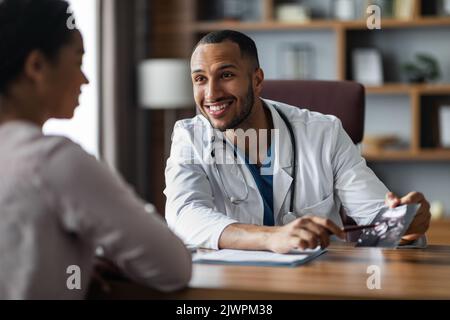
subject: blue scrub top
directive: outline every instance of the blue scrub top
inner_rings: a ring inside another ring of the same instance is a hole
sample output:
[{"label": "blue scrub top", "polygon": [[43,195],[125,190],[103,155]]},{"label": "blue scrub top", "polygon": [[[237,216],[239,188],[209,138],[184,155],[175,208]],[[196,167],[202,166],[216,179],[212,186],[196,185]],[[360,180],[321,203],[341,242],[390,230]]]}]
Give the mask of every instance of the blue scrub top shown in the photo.
[{"label": "blue scrub top", "polygon": [[[263,200],[264,209],[264,213],[263,224],[266,226],[275,226],[273,207],[273,171],[266,168],[271,168],[272,160],[272,153],[273,142],[270,147],[267,152],[267,157],[262,164],[261,168],[256,164],[250,164],[249,159],[245,156],[245,162],[251,173],[254,179]],[[261,170],[266,167],[264,174],[261,174]],[[270,172],[272,174],[265,174]]]}]

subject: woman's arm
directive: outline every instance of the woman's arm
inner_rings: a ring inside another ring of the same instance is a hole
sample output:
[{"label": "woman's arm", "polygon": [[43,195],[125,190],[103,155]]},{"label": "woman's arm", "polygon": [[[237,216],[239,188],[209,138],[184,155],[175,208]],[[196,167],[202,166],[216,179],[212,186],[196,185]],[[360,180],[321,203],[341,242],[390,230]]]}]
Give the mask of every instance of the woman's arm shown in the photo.
[{"label": "woman's arm", "polygon": [[144,204],[124,182],[111,170],[84,151],[77,145],[67,140],[53,151],[45,167],[44,174],[50,189],[56,195],[55,200],[60,207],[59,214],[63,227],[69,232],[75,233],[83,241],[88,241],[95,247],[101,246],[104,251],[105,257],[113,262],[123,271],[125,275],[137,282],[165,291],[175,290],[186,286],[191,276],[191,257],[181,240],[170,231],[160,216],[152,209],[145,210]]}]

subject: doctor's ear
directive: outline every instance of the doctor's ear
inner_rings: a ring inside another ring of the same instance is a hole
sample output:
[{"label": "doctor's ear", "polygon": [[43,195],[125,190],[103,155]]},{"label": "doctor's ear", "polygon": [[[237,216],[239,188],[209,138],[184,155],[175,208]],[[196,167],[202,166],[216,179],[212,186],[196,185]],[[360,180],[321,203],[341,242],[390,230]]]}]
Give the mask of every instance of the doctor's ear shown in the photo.
[{"label": "doctor's ear", "polygon": [[257,96],[259,96],[262,89],[262,85],[264,78],[264,73],[262,69],[260,68],[258,68],[253,74],[253,84],[254,90]]}]

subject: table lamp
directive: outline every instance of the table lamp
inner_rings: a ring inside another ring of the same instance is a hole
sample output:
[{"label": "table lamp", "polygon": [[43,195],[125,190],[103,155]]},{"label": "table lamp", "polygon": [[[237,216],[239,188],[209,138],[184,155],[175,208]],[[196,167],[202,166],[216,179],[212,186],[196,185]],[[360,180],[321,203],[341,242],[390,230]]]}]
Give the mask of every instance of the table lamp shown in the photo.
[{"label": "table lamp", "polygon": [[139,102],[142,107],[153,109],[168,109],[185,108],[194,104],[192,89],[192,84],[190,78],[190,72],[189,61],[182,59],[149,59],[140,63],[138,73],[139,78],[138,82],[139,90]]},{"label": "table lamp", "polygon": [[164,122],[165,134],[165,149],[166,155],[168,155],[172,128],[176,120],[176,116],[175,109],[193,107],[194,105],[192,83],[190,79],[190,68],[188,60],[182,59],[149,59],[141,62],[138,67],[138,101],[140,106],[147,109],[162,110],[167,110],[164,115],[165,123]]}]

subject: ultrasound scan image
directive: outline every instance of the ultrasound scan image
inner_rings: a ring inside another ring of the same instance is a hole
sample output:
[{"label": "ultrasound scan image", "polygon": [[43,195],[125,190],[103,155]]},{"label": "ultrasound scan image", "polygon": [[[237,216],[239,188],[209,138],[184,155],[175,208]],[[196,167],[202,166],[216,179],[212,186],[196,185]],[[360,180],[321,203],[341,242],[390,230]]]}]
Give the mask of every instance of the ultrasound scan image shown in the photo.
[{"label": "ultrasound scan image", "polygon": [[364,230],[356,245],[358,247],[380,247],[393,248],[397,247],[402,237],[411,223],[415,215],[419,205],[404,205],[392,209],[387,207],[385,207],[380,211],[372,222],[372,224],[376,224],[376,227]]}]

